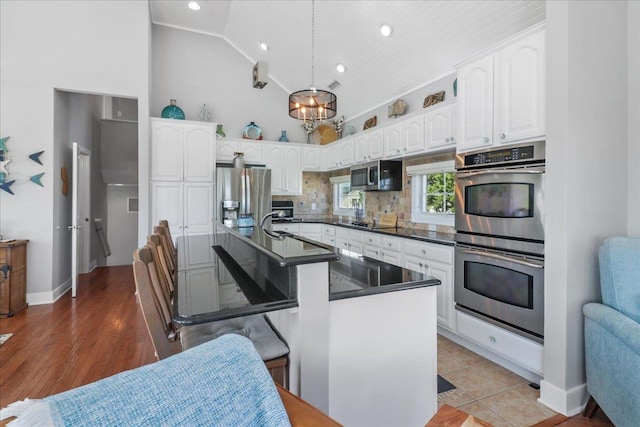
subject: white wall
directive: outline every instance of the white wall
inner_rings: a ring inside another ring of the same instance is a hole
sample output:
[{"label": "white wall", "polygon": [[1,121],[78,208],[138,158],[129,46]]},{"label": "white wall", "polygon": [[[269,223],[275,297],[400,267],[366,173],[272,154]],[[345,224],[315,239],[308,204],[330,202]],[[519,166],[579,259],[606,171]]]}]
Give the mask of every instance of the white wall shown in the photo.
[{"label": "white wall", "polygon": [[132,261],[132,256],[134,249],[138,248],[137,241],[137,230],[138,214],[127,212],[127,198],[132,197],[138,197],[138,186],[108,186],[107,191],[108,208],[107,221],[109,225],[106,235],[111,249],[112,254],[107,259],[107,265],[111,266],[120,265],[130,265]]},{"label": "white wall", "polygon": [[[150,11],[146,2],[132,0],[119,2],[92,1],[74,2],[48,1],[0,2],[0,120],[3,135],[10,135],[11,155],[17,157],[45,149],[42,159],[44,165],[37,170],[46,172],[42,180],[44,188],[34,185],[14,186],[16,195],[0,194],[0,232],[8,237],[29,239],[28,254],[27,290],[29,303],[49,302],[54,298],[53,291],[65,281],[63,273],[53,274],[54,253],[61,253],[61,258],[55,261],[57,266],[70,263],[69,257],[56,244],[62,239],[55,227],[64,215],[61,201],[54,202],[54,197],[60,197],[60,168],[64,162],[64,156],[55,148],[55,139],[66,139],[65,135],[54,135],[54,112],[54,108],[64,108],[64,103],[54,96],[54,89],[101,94],[111,94],[138,98],[140,116],[148,117]],[[139,140],[144,142],[140,148],[148,156],[148,122],[139,127]],[[22,173],[30,173],[32,164],[24,162],[15,166]],[[148,172],[148,159],[144,158],[141,162],[144,174]],[[138,234],[146,236],[148,224],[144,223],[144,229]],[[143,196],[143,203],[148,203],[148,190]],[[146,216],[149,208],[143,206]]]},{"label": "white wall", "polygon": [[629,144],[628,159],[628,177],[629,193],[628,232],[630,236],[640,236],[640,119],[640,74],[640,1],[631,1],[628,5],[628,118],[628,140]]},{"label": "white wall", "polygon": [[541,384],[541,401],[552,409],[567,414],[577,414],[586,400],[582,305],[600,299],[597,248],[608,235],[627,235],[629,197],[627,156],[629,145],[627,138],[627,24],[628,3],[619,1],[548,1],[547,6],[547,152],[546,174],[547,186],[545,232],[545,341],[544,380]]},{"label": "white wall", "polygon": [[153,70],[151,109],[151,116],[160,117],[162,109],[169,104],[169,100],[174,98],[185,113],[187,120],[199,120],[198,113],[203,103],[207,104],[212,115],[212,121],[222,124],[227,137],[241,138],[244,127],[252,121],[261,127],[265,139],[278,140],[282,130],[286,130],[291,142],[306,142],[306,135],[301,126],[301,122],[288,116],[288,93],[270,79],[264,89],[257,89],[252,87],[252,63],[221,38],[152,24]]}]

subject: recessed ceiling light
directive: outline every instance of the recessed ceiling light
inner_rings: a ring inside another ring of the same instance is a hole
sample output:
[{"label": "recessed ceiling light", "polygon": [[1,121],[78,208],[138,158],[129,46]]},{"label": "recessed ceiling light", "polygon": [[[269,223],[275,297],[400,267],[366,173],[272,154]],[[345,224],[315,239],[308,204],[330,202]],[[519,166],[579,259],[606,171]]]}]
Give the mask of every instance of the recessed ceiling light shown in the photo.
[{"label": "recessed ceiling light", "polygon": [[269,46],[264,42],[260,42],[260,48],[265,51],[268,51],[269,50]]},{"label": "recessed ceiling light", "polygon": [[200,6],[197,2],[193,1],[192,1],[188,3],[188,6],[190,9],[195,11],[200,10]]},{"label": "recessed ceiling light", "polygon": [[380,28],[380,33],[385,37],[391,36],[392,30],[391,26],[387,24],[383,24]]},{"label": "recessed ceiling light", "polygon": [[336,65],[336,68],[338,72],[343,73],[347,70],[346,66],[340,63]]}]

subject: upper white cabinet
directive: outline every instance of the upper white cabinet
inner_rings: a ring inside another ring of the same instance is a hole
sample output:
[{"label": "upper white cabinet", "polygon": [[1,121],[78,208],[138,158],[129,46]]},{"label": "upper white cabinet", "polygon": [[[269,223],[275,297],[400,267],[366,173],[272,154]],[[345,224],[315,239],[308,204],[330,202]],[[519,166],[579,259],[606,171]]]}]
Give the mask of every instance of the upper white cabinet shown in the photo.
[{"label": "upper white cabinet", "polygon": [[359,135],[354,138],[354,162],[357,163],[370,161],[380,159],[384,156],[384,128],[373,130]]},{"label": "upper white cabinet", "polygon": [[356,163],[355,159],[354,142],[354,138],[347,138],[333,143],[328,147],[327,156],[327,170],[337,169],[344,168]]},{"label": "upper white cabinet", "polygon": [[289,195],[302,194],[302,178],[301,155],[301,147],[281,143],[279,144],[265,144],[264,149],[265,157],[267,161],[267,166],[271,171],[271,187],[272,195]]},{"label": "upper white cabinet", "polygon": [[242,153],[246,163],[255,164],[264,164],[263,149],[264,143],[261,141],[243,140],[225,139],[218,139],[216,142],[216,158],[218,162],[226,162],[231,163],[237,151]]},{"label": "upper white cabinet", "polygon": [[387,158],[395,158],[413,154],[417,154],[424,151],[425,147],[424,134],[424,114],[417,114],[392,125],[388,126],[384,128],[384,156]]},{"label": "upper white cabinet", "polygon": [[213,173],[215,162],[215,124],[156,118],[151,118],[151,181],[178,181],[209,182],[213,180]]},{"label": "upper white cabinet", "polygon": [[538,27],[534,32],[520,37],[506,44],[493,54],[465,63],[458,69],[457,148],[459,152],[482,147],[522,141],[545,136],[545,31]]},{"label": "upper white cabinet", "polygon": [[302,169],[305,171],[318,171],[322,170],[322,155],[321,148],[317,146],[310,145],[302,147]]},{"label": "upper white cabinet", "polygon": [[432,151],[454,147],[456,143],[456,103],[449,103],[431,109],[426,113],[425,120],[425,145],[427,151]]}]

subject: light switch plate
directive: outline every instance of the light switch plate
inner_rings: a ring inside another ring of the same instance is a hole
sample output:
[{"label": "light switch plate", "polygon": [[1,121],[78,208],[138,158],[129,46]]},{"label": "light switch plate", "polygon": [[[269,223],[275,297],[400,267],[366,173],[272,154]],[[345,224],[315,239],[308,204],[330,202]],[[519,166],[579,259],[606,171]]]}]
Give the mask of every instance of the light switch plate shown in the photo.
[{"label": "light switch plate", "polygon": [[311,209],[314,210],[316,209],[316,203],[312,203],[311,205]]}]

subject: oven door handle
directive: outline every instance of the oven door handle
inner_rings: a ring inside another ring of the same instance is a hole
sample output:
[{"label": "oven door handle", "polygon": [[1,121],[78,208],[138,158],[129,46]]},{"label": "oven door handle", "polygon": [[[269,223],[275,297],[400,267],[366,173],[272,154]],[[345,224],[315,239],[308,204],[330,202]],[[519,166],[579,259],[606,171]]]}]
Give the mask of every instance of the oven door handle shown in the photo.
[{"label": "oven door handle", "polygon": [[464,178],[483,175],[494,174],[544,174],[544,171],[540,170],[526,169],[501,169],[499,170],[487,170],[467,172],[458,172],[457,175],[458,178]]},{"label": "oven door handle", "polygon": [[544,268],[544,266],[519,259],[503,255],[479,251],[469,250],[464,250],[460,249],[459,252],[464,254],[475,255],[483,256],[500,260],[511,262],[533,268],[542,269]]}]

